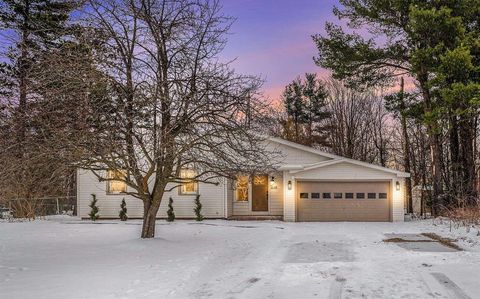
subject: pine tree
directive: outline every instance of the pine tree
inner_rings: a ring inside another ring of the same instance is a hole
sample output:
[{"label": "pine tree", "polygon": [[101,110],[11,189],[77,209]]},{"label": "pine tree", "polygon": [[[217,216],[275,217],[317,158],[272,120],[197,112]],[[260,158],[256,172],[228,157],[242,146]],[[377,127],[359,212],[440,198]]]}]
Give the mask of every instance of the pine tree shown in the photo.
[{"label": "pine tree", "polygon": [[99,217],[99,209],[96,204],[97,202],[96,196],[95,194],[91,194],[92,198],[92,200],[89,206],[91,209],[89,216],[92,221],[96,221]]},{"label": "pine tree", "polygon": [[41,55],[48,55],[49,51],[59,47],[64,41],[71,28],[68,24],[69,15],[77,4],[75,1],[69,0],[50,1],[44,0],[5,0],[4,4],[0,5],[0,30],[4,29],[12,42],[7,47],[9,52],[7,58],[0,65],[0,82],[7,83],[13,87],[12,93],[18,100],[17,114],[20,119],[18,136],[19,142],[23,142],[27,131],[26,124],[27,101],[29,93],[32,93],[33,85],[36,78],[31,72],[35,69],[36,63]]},{"label": "pine tree", "polygon": [[121,208],[120,212],[119,213],[119,217],[121,221],[127,221],[128,219],[126,203],[124,198],[123,198],[120,206]]},{"label": "pine tree", "polygon": [[194,210],[196,217],[196,221],[201,221],[205,218],[204,217],[201,213],[202,207],[202,205],[200,201],[200,195],[196,195],[195,202],[195,206]]},{"label": "pine tree", "polygon": [[[326,101],[328,94],[323,82],[317,78],[315,73],[307,73],[303,80],[299,77],[286,86],[282,96],[283,100],[283,104],[287,113],[288,118],[284,124],[284,138],[310,146],[317,144],[320,145],[327,145],[326,137],[322,134],[325,129],[321,124],[331,116],[326,110]],[[292,124],[294,128],[290,128]]]},{"label": "pine tree", "polygon": [[169,222],[173,222],[175,219],[175,214],[173,208],[173,200],[171,196],[169,199],[167,214],[167,221]]}]

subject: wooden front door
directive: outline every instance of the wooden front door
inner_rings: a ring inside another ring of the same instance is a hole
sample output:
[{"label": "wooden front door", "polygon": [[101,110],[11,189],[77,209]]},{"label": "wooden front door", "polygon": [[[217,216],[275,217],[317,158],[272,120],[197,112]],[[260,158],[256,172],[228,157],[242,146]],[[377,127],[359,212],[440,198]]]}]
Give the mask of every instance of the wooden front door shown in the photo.
[{"label": "wooden front door", "polygon": [[252,211],[268,211],[268,175],[257,175],[253,177],[252,188]]}]

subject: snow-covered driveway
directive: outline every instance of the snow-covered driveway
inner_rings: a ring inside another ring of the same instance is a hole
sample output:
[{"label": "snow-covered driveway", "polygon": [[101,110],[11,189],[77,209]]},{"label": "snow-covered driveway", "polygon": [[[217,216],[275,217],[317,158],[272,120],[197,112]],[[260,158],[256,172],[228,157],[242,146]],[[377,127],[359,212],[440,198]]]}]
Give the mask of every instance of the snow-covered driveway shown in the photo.
[{"label": "snow-covered driveway", "polygon": [[382,242],[385,233],[412,233],[430,231],[445,233],[446,227],[433,227],[430,221],[403,223],[314,223],[246,222],[211,220],[198,223],[194,221],[157,222],[157,238],[150,240],[139,240],[140,222],[101,221],[96,224],[68,219],[15,223],[0,223],[0,298],[239,298],[428,298],[450,298],[461,297],[480,298],[480,253],[477,245],[462,252],[416,252],[403,249],[395,244]]}]

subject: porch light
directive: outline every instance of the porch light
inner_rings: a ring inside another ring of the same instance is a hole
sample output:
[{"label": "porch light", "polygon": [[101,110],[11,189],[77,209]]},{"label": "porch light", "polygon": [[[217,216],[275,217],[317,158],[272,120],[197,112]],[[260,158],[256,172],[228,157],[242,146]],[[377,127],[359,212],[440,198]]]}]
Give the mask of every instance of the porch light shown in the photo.
[{"label": "porch light", "polygon": [[275,182],[275,177],[273,176],[271,176],[270,183],[270,188],[273,189],[277,189],[277,186]]},{"label": "porch light", "polygon": [[399,191],[400,191],[400,182],[398,181],[396,181],[396,190]]},{"label": "porch light", "polygon": [[288,191],[289,190],[293,189],[292,188],[292,182],[289,180],[287,184]]}]

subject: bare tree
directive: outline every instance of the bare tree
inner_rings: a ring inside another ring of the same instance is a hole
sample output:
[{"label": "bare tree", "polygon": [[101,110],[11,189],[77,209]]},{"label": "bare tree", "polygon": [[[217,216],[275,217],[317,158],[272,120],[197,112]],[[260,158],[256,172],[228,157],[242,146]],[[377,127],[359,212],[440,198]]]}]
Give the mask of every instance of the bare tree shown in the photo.
[{"label": "bare tree", "polygon": [[[76,117],[85,116],[85,124],[76,128],[75,133],[62,141],[71,143],[78,166],[93,171],[100,181],[123,180],[128,186],[127,193],[143,201],[144,211],[142,238],[153,238],[155,233],[155,220],[165,191],[177,188],[180,184],[191,181],[218,184],[223,176],[231,178],[241,172],[267,172],[274,169],[275,156],[268,152],[263,138],[258,133],[263,131],[248,116],[253,119],[262,113],[264,106],[255,96],[261,82],[257,77],[238,75],[217,58],[226,43],[225,36],[232,22],[231,18],[223,15],[218,1],[197,1],[175,0],[171,1],[127,0],[91,1],[85,12],[87,19],[85,26],[92,32],[90,42],[94,63],[104,76],[82,98],[64,100],[82,102],[77,108],[67,105],[61,106],[75,108]],[[108,170],[116,170],[122,173],[121,177],[108,177]]]},{"label": "bare tree", "polygon": [[327,89],[329,94],[328,103],[328,110],[330,114],[330,128],[329,139],[332,151],[339,155],[372,163],[376,163],[386,167],[389,158],[388,151],[391,139],[391,129],[388,123],[390,119],[386,110],[384,109],[382,97],[373,92],[360,92],[347,88],[340,81],[331,80],[328,85]]}]

